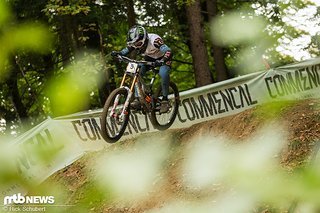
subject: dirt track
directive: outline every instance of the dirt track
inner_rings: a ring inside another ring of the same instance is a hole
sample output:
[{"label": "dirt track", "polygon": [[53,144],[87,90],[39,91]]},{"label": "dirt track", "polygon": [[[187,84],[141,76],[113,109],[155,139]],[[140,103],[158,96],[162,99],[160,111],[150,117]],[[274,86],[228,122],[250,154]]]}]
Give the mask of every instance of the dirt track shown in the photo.
[{"label": "dirt track", "polygon": [[[206,190],[190,190],[184,186],[180,177],[182,163],[189,157],[185,155],[185,150],[189,143],[195,138],[205,135],[223,135],[230,139],[234,143],[243,143],[255,132],[268,122],[276,118],[282,123],[286,130],[288,140],[286,144],[285,148],[279,158],[281,165],[285,170],[290,171],[305,165],[315,142],[320,139],[320,100],[309,100],[301,102],[282,102],[275,105],[260,106],[235,115],[202,123],[186,129],[178,130],[170,130],[163,132],[154,133],[153,135],[141,135],[137,140],[126,141],[112,146],[108,149],[101,152],[89,154],[68,167],[60,171],[48,180],[47,183],[53,182],[64,185],[67,193],[65,204],[73,204],[79,207],[84,207],[93,212],[142,212],[153,209],[160,209],[177,198],[192,201],[196,198],[200,199],[213,194],[220,186],[216,186]],[[163,164],[163,168],[160,172],[161,181],[156,182],[143,198],[134,198],[125,201],[121,198],[117,199],[108,195],[100,195],[88,200],[83,198],[99,191],[95,186],[94,182],[96,178],[94,164],[101,156],[120,151],[128,152],[136,148],[141,138],[160,138],[165,137],[164,141],[169,145],[169,151]],[[269,212],[267,207],[255,212]]]}]

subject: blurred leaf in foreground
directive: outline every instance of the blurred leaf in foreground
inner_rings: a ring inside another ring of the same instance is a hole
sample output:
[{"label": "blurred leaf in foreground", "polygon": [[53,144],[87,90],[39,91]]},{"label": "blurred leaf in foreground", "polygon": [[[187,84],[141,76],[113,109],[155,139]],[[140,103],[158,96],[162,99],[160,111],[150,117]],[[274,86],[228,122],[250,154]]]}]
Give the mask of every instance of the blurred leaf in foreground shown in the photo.
[{"label": "blurred leaf in foreground", "polygon": [[195,192],[212,188],[218,184],[223,190],[214,190],[212,194],[209,193],[202,202],[197,201],[197,209],[204,209],[220,213],[222,209],[226,212],[249,212],[253,209],[262,204],[268,204],[277,209],[289,209],[293,202],[298,201],[302,208],[307,206],[311,209],[315,210],[320,208],[320,202],[318,198],[320,195],[320,170],[318,168],[307,167],[302,170],[296,172],[290,173],[281,168],[279,157],[287,139],[286,130],[281,126],[275,122],[271,122],[269,126],[257,132],[254,137],[244,143],[238,144],[230,143],[221,137],[199,138],[192,143],[188,149],[186,161],[182,173],[185,186]]},{"label": "blurred leaf in foreground", "polygon": [[115,197],[115,198],[127,200],[146,197],[152,188],[160,173],[164,162],[166,160],[168,153],[168,141],[167,137],[163,137],[163,138],[150,142],[149,138],[142,139],[135,147],[132,147],[132,151],[124,150],[126,151],[116,151],[108,154],[98,161],[97,168],[97,176],[98,184],[104,189],[106,193],[112,193]]},{"label": "blurred leaf in foreground", "polygon": [[10,17],[11,15],[10,11],[7,5],[4,1],[0,1],[0,28],[3,26]]},{"label": "blurred leaf in foreground", "polygon": [[1,49],[0,54],[0,80],[4,79],[8,71],[7,67],[9,62],[9,58],[14,52],[18,50],[23,51],[32,51],[40,53],[44,53],[49,51],[51,49],[52,35],[47,27],[41,24],[35,23],[31,23],[15,24],[14,21],[10,17],[10,11],[7,5],[1,0],[0,7],[0,33],[1,31],[0,40],[0,45]]},{"label": "blurred leaf in foreground", "polygon": [[250,15],[246,12],[236,11],[238,12],[234,12],[228,13],[223,16],[214,19],[211,24],[211,36],[213,43],[219,46],[223,46],[227,47],[234,46],[239,46],[235,59],[237,62],[236,68],[239,73],[237,74],[244,74],[261,70],[265,68],[263,62],[262,63],[263,56],[268,48],[272,47],[275,41],[265,31],[267,24],[264,18],[258,16]]},{"label": "blurred leaf in foreground", "polygon": [[[54,116],[63,115],[74,113],[82,110],[87,109],[90,103],[90,91],[92,91],[96,84],[101,81],[101,76],[102,72],[99,73],[97,67],[101,66],[98,60],[94,60],[93,54],[88,55],[78,59],[72,64],[67,67],[62,69],[62,73],[57,77],[49,82],[46,90],[46,94],[50,99],[52,110]],[[92,63],[95,61],[96,64]]]}]

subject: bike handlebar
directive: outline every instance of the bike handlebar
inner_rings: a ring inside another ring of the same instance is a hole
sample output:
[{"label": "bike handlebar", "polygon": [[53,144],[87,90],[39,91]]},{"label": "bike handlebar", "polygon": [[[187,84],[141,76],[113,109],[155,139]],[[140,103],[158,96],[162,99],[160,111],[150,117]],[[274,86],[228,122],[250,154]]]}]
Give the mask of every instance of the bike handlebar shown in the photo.
[{"label": "bike handlebar", "polygon": [[131,63],[143,64],[155,67],[155,62],[146,61],[142,61],[141,59],[141,61],[132,59],[125,56],[118,55],[116,56],[120,61],[124,61],[124,62],[128,63],[132,62]]}]

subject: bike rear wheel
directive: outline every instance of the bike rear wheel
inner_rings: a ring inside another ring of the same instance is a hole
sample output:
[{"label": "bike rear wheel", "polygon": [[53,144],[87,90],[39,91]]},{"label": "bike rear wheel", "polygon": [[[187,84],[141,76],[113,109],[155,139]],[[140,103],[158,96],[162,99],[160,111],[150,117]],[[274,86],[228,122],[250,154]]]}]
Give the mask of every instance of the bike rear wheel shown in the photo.
[{"label": "bike rear wheel", "polygon": [[[129,120],[130,111],[130,107],[128,107],[126,112],[124,116],[120,117],[122,110],[123,112],[124,105],[128,95],[128,91],[124,88],[118,88],[112,92],[109,96],[104,106],[103,111],[101,115],[101,134],[104,139],[109,143],[113,143],[119,140],[122,136],[125,130]],[[116,105],[114,104],[117,99],[118,103]],[[113,107],[114,109],[113,113],[111,113]]]},{"label": "bike rear wheel", "polygon": [[154,127],[159,130],[165,130],[169,128],[173,123],[176,117],[178,111],[179,103],[179,92],[177,87],[174,82],[170,82],[169,85],[169,93],[168,97],[169,101],[169,108],[168,112],[164,113],[160,113],[159,107],[160,107],[163,96],[162,91],[162,87],[160,86],[156,92],[154,98],[155,106],[151,113],[150,119]]}]

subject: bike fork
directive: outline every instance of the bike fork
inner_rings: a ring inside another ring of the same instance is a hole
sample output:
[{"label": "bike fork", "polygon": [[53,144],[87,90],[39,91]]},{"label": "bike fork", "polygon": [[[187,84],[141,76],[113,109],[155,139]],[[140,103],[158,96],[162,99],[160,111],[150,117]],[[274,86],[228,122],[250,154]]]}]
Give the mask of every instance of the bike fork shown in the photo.
[{"label": "bike fork", "polygon": [[[123,87],[127,90],[128,94],[127,98],[126,99],[122,110],[119,116],[120,119],[123,119],[124,116],[128,114],[127,111],[128,105],[129,107],[130,100],[132,96],[133,92],[131,92],[129,88],[125,87]],[[120,97],[120,94],[118,94],[115,99],[113,106],[110,113],[110,117],[114,117],[115,113],[115,110],[118,105]]]},{"label": "bike fork", "polygon": [[126,91],[127,89],[128,95],[124,104],[124,106],[120,115],[120,118],[122,118],[128,114],[127,108],[128,109],[131,98],[133,93],[129,88],[125,87]]},{"label": "bike fork", "polygon": [[[123,119],[124,116],[128,114],[127,109],[129,106],[130,101],[133,94],[135,82],[137,81],[137,76],[134,77],[133,82],[131,86],[131,88],[129,88],[125,86],[123,86],[125,77],[127,75],[125,75],[122,80],[121,85],[123,87],[127,90],[128,94],[128,95],[124,104],[124,106],[122,110],[120,115],[119,116],[120,119]],[[120,94],[118,94],[115,99],[113,106],[110,113],[110,117],[114,116],[115,110],[119,102]]]},{"label": "bike fork", "polygon": [[119,102],[120,94],[117,94],[116,98],[115,99],[114,103],[109,116],[112,117],[114,117],[115,111],[116,108]]}]

